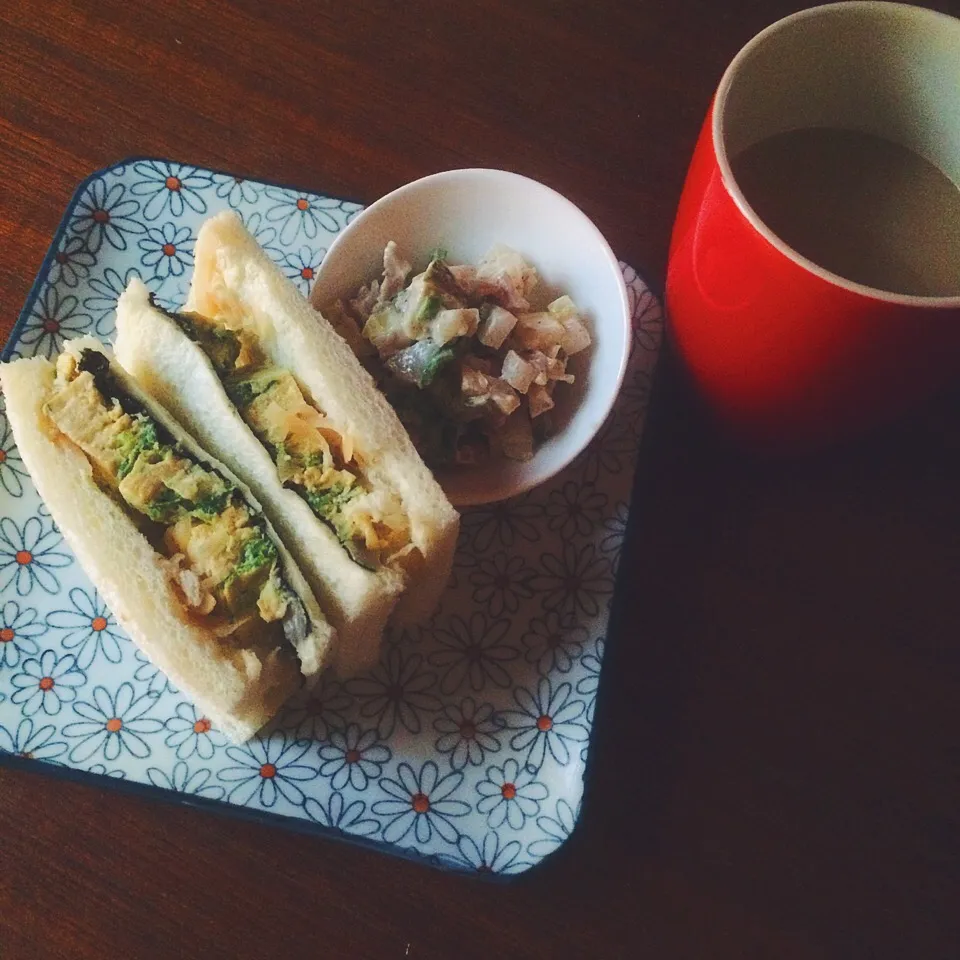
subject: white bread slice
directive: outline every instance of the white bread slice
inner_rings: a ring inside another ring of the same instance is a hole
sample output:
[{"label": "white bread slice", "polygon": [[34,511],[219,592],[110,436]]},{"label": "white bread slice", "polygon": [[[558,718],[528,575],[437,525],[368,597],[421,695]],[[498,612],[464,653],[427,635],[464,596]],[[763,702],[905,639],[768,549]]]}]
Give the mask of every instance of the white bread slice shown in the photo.
[{"label": "white bread slice", "polygon": [[[301,670],[316,675],[323,664],[333,634],[288,554],[281,548],[284,578],[304,603],[313,628],[303,651],[300,671],[294,659],[264,663],[251,651],[233,651],[221,644],[211,632],[185,618],[160,557],[117,501],[97,485],[87,456],[60,433],[43,410],[55,380],[55,365],[41,356],[0,365],[0,382],[6,401],[6,412],[20,453],[38,491],[79,562],[119,622],[142,651],[189,697],[226,736],[238,743],[248,739],[275,714],[284,701],[302,685]],[[196,447],[169,418],[147,401],[146,408],[179,441],[195,453]],[[86,337],[69,342],[71,351],[89,347],[106,352],[98,340]],[[222,475],[236,482],[227,470]]]},{"label": "white bread slice", "polygon": [[396,492],[410,521],[412,539],[421,557],[407,568],[409,584],[396,607],[394,618],[400,624],[424,622],[433,612],[448,581],[459,528],[459,516],[420,457],[394,411],[347,344],[298,291],[248,233],[237,215],[227,210],[207,220],[200,229],[194,250],[195,268],[186,308],[208,316],[222,316],[254,333],[270,362],[291,371],[307,394],[340,433],[351,436],[373,487]]},{"label": "white bread slice", "polygon": [[169,318],[150,303],[149,292],[142,282],[134,278],[118,301],[115,351],[119,363],[136,379],[140,387],[165,406],[209,453],[243,476],[299,564],[338,635],[332,660],[339,675],[349,676],[376,664],[383,629],[406,582],[402,571],[386,567],[375,573],[360,566],[347,555],[334,533],[296,492],[283,486],[269,452],[249,428],[226,393],[207,355]]}]

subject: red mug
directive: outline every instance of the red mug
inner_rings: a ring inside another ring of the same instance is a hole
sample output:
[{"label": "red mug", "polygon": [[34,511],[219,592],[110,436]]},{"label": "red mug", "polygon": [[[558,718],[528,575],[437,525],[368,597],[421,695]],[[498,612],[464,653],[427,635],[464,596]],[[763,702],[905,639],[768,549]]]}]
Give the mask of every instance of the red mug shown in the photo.
[{"label": "red mug", "polygon": [[773,24],[748,43],[726,69],[704,123],[687,176],[671,240],[666,295],[673,340],[696,385],[720,421],[747,440],[769,448],[802,449],[836,439],[900,413],[960,373],[960,262],[956,263],[957,289],[948,296],[919,296],[890,292],[853,282],[822,268],[787,245],[758,217],[731,171],[731,159],[749,146],[786,131],[815,127],[860,130],[906,146],[932,161],[957,184],[960,177],[960,20],[917,7],[881,2],[847,2],[805,10]]}]

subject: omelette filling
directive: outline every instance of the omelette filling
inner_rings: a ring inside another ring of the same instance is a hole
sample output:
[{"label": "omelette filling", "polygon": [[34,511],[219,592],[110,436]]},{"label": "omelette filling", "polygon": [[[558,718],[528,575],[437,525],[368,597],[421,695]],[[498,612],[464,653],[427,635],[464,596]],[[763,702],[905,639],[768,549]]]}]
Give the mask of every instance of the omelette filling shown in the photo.
[{"label": "omelette filling", "polygon": [[162,557],[189,617],[213,629],[221,641],[239,649],[256,648],[268,653],[282,647],[284,638],[295,644],[309,631],[303,604],[284,582],[277,547],[267,532],[263,518],[250,507],[237,487],[186,451],[121,387],[110,372],[108,359],[96,350],[84,350],[79,357],[66,352],[59,356],[53,393],[44,410],[59,430],[86,454],[98,484],[116,498]]},{"label": "omelette filling", "polygon": [[206,354],[239,414],[273,458],[281,483],[296,492],[310,507],[314,515],[331,527],[353,561],[372,571],[413,551],[408,522],[397,496],[370,487],[350,437],[341,434],[319,410],[308,402],[292,373],[266,362],[248,332],[229,329],[215,320],[193,313],[168,314]]}]

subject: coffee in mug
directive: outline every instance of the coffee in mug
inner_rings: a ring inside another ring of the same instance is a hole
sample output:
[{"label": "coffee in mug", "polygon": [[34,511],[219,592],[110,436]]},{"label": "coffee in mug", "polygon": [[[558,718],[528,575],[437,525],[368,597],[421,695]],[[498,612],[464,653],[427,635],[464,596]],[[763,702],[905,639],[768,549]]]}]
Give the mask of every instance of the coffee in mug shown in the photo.
[{"label": "coffee in mug", "polygon": [[926,297],[960,296],[960,190],[939,167],[913,150],[873,133],[828,127],[814,127],[785,131],[751,145],[730,160],[732,172],[745,198],[756,214],[780,239],[808,260],[847,280],[889,292]]}]

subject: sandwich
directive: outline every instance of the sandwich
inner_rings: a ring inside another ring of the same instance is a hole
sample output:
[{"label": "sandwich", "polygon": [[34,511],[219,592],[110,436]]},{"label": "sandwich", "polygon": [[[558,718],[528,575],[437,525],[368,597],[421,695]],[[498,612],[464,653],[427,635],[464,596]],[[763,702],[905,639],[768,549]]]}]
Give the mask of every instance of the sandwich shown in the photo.
[{"label": "sandwich", "polygon": [[327,661],[336,635],[299,570],[248,488],[223,464],[203,450],[175,420],[137,386],[98,340],[86,337],[69,341],[55,363],[41,356],[0,365],[0,378],[8,417],[18,448],[39,492],[76,557],[120,623],[139,647],[231,739],[240,743],[254,734],[302,684],[314,682]]},{"label": "sandwich", "polygon": [[157,306],[141,282],[133,280],[118,302],[116,352],[121,364],[208,449],[247,482],[299,563],[338,634],[333,665],[343,677],[376,663],[381,635],[388,619],[402,625],[422,622],[433,612],[448,581],[460,519],[416,450],[393,410],[346,343],[267,256],[233,213],[225,212],[202,225],[195,246],[195,271],[184,310],[168,314]]}]

